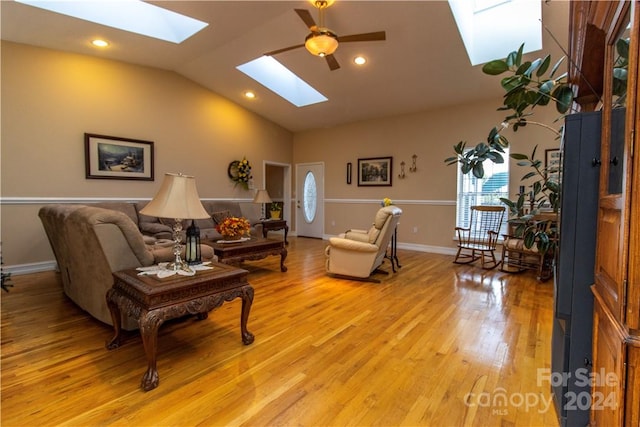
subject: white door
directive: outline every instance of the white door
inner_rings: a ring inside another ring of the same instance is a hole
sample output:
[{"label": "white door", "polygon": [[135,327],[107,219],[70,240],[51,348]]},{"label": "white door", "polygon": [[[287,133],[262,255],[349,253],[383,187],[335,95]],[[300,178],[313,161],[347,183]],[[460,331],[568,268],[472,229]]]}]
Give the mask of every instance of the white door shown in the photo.
[{"label": "white door", "polygon": [[296,235],[305,237],[322,238],[324,230],[324,163],[308,163],[306,164],[297,164],[296,169]]}]

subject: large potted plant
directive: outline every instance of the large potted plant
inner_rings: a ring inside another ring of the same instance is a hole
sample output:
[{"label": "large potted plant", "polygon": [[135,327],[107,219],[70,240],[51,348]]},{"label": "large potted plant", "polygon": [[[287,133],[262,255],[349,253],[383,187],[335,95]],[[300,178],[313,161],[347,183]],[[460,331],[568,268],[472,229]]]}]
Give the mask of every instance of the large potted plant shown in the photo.
[{"label": "large potted plant", "polygon": [[[505,129],[512,128],[514,132],[527,126],[539,126],[550,131],[550,137],[559,138],[561,130],[532,119],[534,108],[553,104],[562,116],[570,110],[573,99],[573,93],[564,73],[556,76],[564,57],[551,66],[551,59],[550,55],[530,61],[523,59],[524,44],[517,51],[513,51],[504,59],[494,60],[485,64],[482,69],[485,74],[496,75],[507,74],[501,80],[501,85],[505,92],[502,106],[497,110],[509,112],[503,121],[491,129],[486,140],[468,149],[465,140],[454,145],[455,156],[447,158],[445,162],[449,165],[460,163],[463,173],[472,173],[480,179],[484,176],[483,163],[488,160],[498,163],[504,163],[504,149],[510,146],[510,142],[504,134]],[[529,191],[521,191],[515,200],[501,199],[509,208],[511,221],[518,224],[516,231],[517,235],[523,237],[528,248],[536,244],[541,252],[545,252],[554,247],[556,228],[550,223],[546,226],[542,226],[534,219],[542,206],[557,212],[559,204],[559,183],[548,177],[555,176],[548,171],[536,157],[536,148],[530,155],[513,153],[509,156],[518,161],[518,165],[531,169],[521,178],[528,183]]]}]

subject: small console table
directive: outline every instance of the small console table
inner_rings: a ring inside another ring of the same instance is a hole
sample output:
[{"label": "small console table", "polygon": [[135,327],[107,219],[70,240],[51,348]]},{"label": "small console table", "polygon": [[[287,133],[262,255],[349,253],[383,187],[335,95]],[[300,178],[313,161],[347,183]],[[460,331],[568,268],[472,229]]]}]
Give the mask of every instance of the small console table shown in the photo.
[{"label": "small console table", "polygon": [[161,279],[156,276],[138,275],[139,271],[132,269],[113,273],[114,285],[106,294],[106,299],[111,315],[115,332],[114,336],[106,345],[109,350],[119,347],[121,338],[121,313],[138,320],[142,340],[148,363],[148,368],[141,381],[141,387],[145,392],[156,388],[159,383],[159,377],[156,365],[158,330],[164,321],[190,314],[196,314],[201,321],[208,316],[208,312],[220,306],[225,302],[238,298],[242,298],[241,325],[241,333],[243,344],[248,345],[254,341],[254,335],[247,330],[247,322],[254,295],[254,291],[247,281],[248,271],[224,264],[212,263],[213,270],[198,271],[194,276],[184,276],[176,275]]},{"label": "small console table", "polygon": [[289,228],[285,219],[267,219],[259,222],[261,223],[263,228],[263,238],[267,238],[268,231],[272,231],[284,229],[284,241],[288,246],[287,236]]},{"label": "small console table", "polygon": [[396,268],[401,268],[397,254],[397,226],[392,233],[390,244],[390,254],[388,251],[385,255],[391,262],[392,270],[395,274]]}]

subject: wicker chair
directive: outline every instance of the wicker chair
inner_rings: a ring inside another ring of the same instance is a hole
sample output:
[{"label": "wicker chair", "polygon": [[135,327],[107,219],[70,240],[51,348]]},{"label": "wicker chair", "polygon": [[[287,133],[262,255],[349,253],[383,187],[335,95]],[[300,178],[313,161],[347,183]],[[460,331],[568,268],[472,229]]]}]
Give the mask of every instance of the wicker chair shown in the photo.
[{"label": "wicker chair", "polygon": [[501,206],[472,206],[471,209],[469,228],[456,227],[456,231],[458,240],[458,250],[453,263],[463,264],[472,263],[481,258],[481,266],[485,269],[491,269],[496,267],[500,262],[496,260],[495,251],[501,226],[504,217],[505,207]]},{"label": "wicker chair", "polygon": [[[524,244],[524,239],[516,235],[516,229],[519,222],[515,221],[510,223],[509,234],[503,236],[504,240],[502,246],[502,260],[501,271],[512,273],[516,273],[528,270],[532,270],[536,271],[538,280],[543,281],[549,280],[552,276],[552,264],[554,253],[553,249],[544,253],[540,252],[535,244],[531,248],[527,248]],[[552,213],[535,215],[532,219],[533,223],[540,229],[543,229],[548,232],[551,228],[556,226],[557,214]]]}]

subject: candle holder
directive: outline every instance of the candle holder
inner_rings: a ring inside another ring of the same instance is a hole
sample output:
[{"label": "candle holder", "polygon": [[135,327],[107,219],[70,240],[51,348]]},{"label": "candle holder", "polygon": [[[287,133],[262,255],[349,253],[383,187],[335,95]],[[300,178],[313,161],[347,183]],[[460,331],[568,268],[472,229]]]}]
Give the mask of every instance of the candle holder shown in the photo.
[{"label": "candle holder", "polygon": [[202,263],[201,255],[200,242],[200,231],[199,227],[195,223],[193,219],[191,225],[187,228],[186,233],[186,238],[185,261],[190,265],[196,265]]}]

